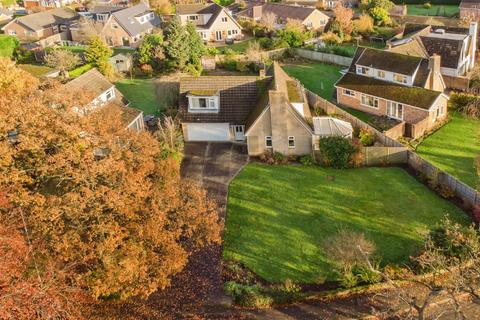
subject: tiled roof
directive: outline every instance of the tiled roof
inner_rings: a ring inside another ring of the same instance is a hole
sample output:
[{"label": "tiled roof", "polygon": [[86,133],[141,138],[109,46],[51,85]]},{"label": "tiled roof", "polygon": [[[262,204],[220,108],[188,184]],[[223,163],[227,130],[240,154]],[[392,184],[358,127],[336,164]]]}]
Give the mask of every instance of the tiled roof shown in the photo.
[{"label": "tiled roof", "polygon": [[218,10],[223,8],[218,5],[213,3],[209,3],[211,4],[180,4],[176,6],[176,12],[178,15],[197,14],[212,14]]},{"label": "tiled roof", "polygon": [[460,61],[461,53],[462,52],[463,40],[459,40],[440,38],[438,37],[420,36],[422,43],[429,55],[437,54],[441,56],[441,66],[443,67],[456,69]]},{"label": "tiled roof", "polygon": [[[266,3],[262,5],[262,15],[269,12],[274,13],[279,20],[285,21],[288,19],[293,19],[303,21],[313,12],[316,10],[314,7],[306,7],[291,5],[272,3]],[[253,18],[253,8],[251,7],[238,13],[237,15],[246,17]]]},{"label": "tiled roof", "polygon": [[415,71],[418,67],[422,59],[418,57],[401,54],[396,53],[392,52],[369,48],[366,48],[355,63],[359,64],[363,66],[371,67],[382,70],[389,71],[406,75],[413,75]]},{"label": "tiled roof", "polygon": [[[130,36],[135,36],[150,29],[160,26],[161,20],[154,12],[150,10],[148,6],[142,2],[138,4],[113,13],[112,15],[125,30]],[[148,13],[154,13],[154,19],[141,23],[134,17],[144,14]]]},{"label": "tiled roof", "polygon": [[96,94],[99,95],[101,94],[114,85],[108,81],[96,68],[94,68],[65,84],[68,89],[72,91],[82,91],[87,90]]},{"label": "tiled roof", "polygon": [[480,9],[480,0],[462,0],[460,4],[460,8],[469,9]]},{"label": "tiled roof", "polygon": [[[269,78],[259,79],[255,76],[203,76],[199,77],[185,77],[180,79],[180,93],[179,110],[183,122],[228,122],[234,124],[245,124],[247,118],[258,102],[260,98],[261,88],[267,84],[270,80]],[[218,92],[220,99],[220,109],[218,113],[188,113],[188,104],[187,93],[193,91],[202,91],[205,90],[214,91]]]},{"label": "tiled roof", "polygon": [[16,18],[16,21],[30,29],[36,31],[38,31],[53,25],[63,24],[79,18],[80,16],[73,10],[69,8],[63,7],[65,8],[58,8],[44,11],[20,17]]},{"label": "tiled roof", "polygon": [[353,90],[359,92],[378,97],[406,104],[428,110],[441,93],[442,92],[433,91],[418,87],[410,87],[385,81],[378,80],[374,78],[362,76],[348,71],[336,84],[339,87]]}]

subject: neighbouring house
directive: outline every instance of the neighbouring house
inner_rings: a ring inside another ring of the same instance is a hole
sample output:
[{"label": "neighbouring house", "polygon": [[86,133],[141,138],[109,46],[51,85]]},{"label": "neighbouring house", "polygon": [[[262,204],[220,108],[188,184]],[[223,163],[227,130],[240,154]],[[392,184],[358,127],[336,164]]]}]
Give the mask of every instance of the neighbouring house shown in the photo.
[{"label": "neighbouring house", "polygon": [[242,29],[240,25],[225,8],[215,3],[208,3],[206,4],[182,4],[176,6],[176,14],[179,18],[182,24],[186,24],[190,22],[194,24],[197,32],[205,42],[219,42],[227,40],[239,40],[243,38]]},{"label": "neighbouring house", "polygon": [[119,108],[122,113],[122,120],[125,124],[125,127],[137,131],[142,131],[144,128],[143,113],[142,111],[128,106],[129,102],[124,97],[115,87],[115,86],[106,79],[98,70],[94,68],[65,84],[65,87],[71,92],[86,92],[91,93],[96,97],[87,105],[77,107],[75,111],[81,114],[85,114],[89,112],[93,112],[100,108]]},{"label": "neighbouring house", "polygon": [[85,20],[81,21],[72,27],[72,40],[78,42],[84,42],[88,39],[88,35],[95,32],[110,46],[115,47],[121,46],[135,48],[139,46],[144,36],[152,33],[154,29],[160,27],[161,21],[158,15],[148,7],[148,5],[142,2],[138,4],[127,8],[112,7],[108,9],[104,7],[100,7],[92,13],[91,19],[86,18]]},{"label": "neighbouring house", "polygon": [[8,9],[2,8],[0,8],[0,25],[6,24],[8,22],[13,19],[14,13],[14,11]]},{"label": "neighbouring house", "polygon": [[18,17],[5,25],[2,29],[5,34],[16,36],[21,42],[31,42],[41,40],[63,32],[68,32],[70,25],[81,17],[73,10],[69,8],[57,8],[23,16]]},{"label": "neighbouring house", "polygon": [[341,105],[379,116],[386,116],[390,118],[405,122],[405,130],[404,135],[418,138],[430,130],[441,120],[447,116],[447,106],[448,98],[443,92],[445,88],[442,75],[440,74],[441,56],[434,55],[428,59],[375,49],[359,47],[356,52],[351,65],[346,73],[335,85],[337,102]]},{"label": "neighbouring house", "polygon": [[282,29],[289,20],[295,20],[299,21],[308,29],[318,30],[319,29],[323,29],[328,22],[330,18],[325,14],[313,7],[305,7],[301,6],[275,3],[259,3],[237,13],[236,17],[240,20],[259,21],[269,15],[275,15],[275,29]]},{"label": "neighbouring house", "polygon": [[125,8],[121,6],[105,5],[97,5],[90,8],[86,10],[88,11],[80,12],[78,13],[84,17],[89,18],[96,22],[98,22],[105,23],[113,12],[119,11]]},{"label": "neighbouring house", "polygon": [[427,25],[416,25],[406,24],[402,33],[387,43],[388,51],[425,58],[437,54],[441,56],[441,72],[448,88],[463,89],[468,88],[468,72],[474,68],[477,46],[478,26],[478,22],[471,22],[469,28],[449,27],[443,26],[439,27]]},{"label": "neighbouring house", "polygon": [[77,4],[82,2],[79,0],[23,0],[24,6],[26,10],[31,11],[35,9],[38,10],[39,8],[42,9],[60,8],[63,7],[73,4]]},{"label": "neighbouring house", "polygon": [[109,63],[114,67],[116,71],[125,73],[130,71],[132,67],[133,63],[133,58],[131,54],[120,53],[116,55],[115,55],[110,58],[109,59]]},{"label": "neighbouring house", "polygon": [[343,5],[347,7],[353,8],[358,6],[359,2],[358,0],[320,0],[320,7],[331,10],[335,8],[338,5]]},{"label": "neighbouring house", "polygon": [[314,149],[318,149],[318,141],[320,136],[332,135],[351,136],[348,124],[335,122],[339,126],[333,130],[325,130],[321,125],[333,123],[323,118],[313,117],[302,86],[295,80],[289,77],[281,68],[276,61],[266,75],[254,76],[216,76],[184,77],[180,79],[180,91],[179,108],[185,141],[236,141],[242,143],[246,143],[249,155],[256,156],[269,152],[279,152],[286,155],[300,155],[311,154]]},{"label": "neighbouring house", "polygon": [[460,19],[472,20],[475,21],[479,22],[480,20],[480,0],[462,0],[459,6],[460,10]]}]

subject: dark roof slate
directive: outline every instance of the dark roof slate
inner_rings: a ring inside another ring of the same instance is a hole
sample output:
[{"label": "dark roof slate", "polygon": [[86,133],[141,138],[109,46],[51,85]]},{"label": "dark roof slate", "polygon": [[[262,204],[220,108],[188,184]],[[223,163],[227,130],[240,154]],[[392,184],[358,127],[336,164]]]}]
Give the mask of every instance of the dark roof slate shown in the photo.
[{"label": "dark roof slate", "polygon": [[437,54],[441,56],[441,66],[443,67],[456,69],[459,63],[463,45],[463,41],[459,40],[440,38],[436,38],[425,36],[420,36],[423,45],[430,56]]},{"label": "dark roof slate", "polygon": [[[294,19],[302,21],[306,19],[310,14],[316,10],[314,7],[305,7],[292,5],[273,3],[265,3],[262,7],[262,14],[270,12],[275,14],[278,19],[285,21],[288,19]],[[253,18],[253,8],[251,7],[247,9],[238,13],[237,15],[246,17]]]},{"label": "dark roof slate", "polygon": [[[179,110],[183,122],[208,122],[212,123],[219,122],[228,122],[234,124],[245,124],[249,115],[256,106],[263,93],[262,89],[270,80],[270,78],[259,79],[257,76],[203,76],[199,77],[184,77],[180,79],[180,89]],[[202,91],[204,90],[217,91],[220,98],[220,109],[218,113],[188,113],[188,100],[187,96],[188,92]]]},{"label": "dark roof slate", "polygon": [[30,14],[25,16],[17,17],[16,21],[21,24],[32,30],[37,31],[44,29],[53,25],[66,24],[81,17],[75,11],[69,8],[63,7],[65,8],[57,8],[36,13]]},{"label": "dark roof slate", "polygon": [[371,48],[366,48],[355,63],[363,66],[372,67],[378,69],[406,75],[413,75],[415,71],[418,67],[422,59],[418,57],[405,55]]},{"label": "dark roof slate", "polygon": [[370,95],[398,102],[428,110],[441,93],[439,92],[418,87],[410,87],[384,81],[378,80],[374,78],[362,76],[348,71],[336,84],[339,87],[353,90]]}]

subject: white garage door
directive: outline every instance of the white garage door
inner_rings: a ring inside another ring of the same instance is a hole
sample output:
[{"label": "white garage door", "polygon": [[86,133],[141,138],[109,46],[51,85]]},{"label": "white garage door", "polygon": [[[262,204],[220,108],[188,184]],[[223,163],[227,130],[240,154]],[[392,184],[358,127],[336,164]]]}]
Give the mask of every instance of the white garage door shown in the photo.
[{"label": "white garage door", "polygon": [[189,123],[187,126],[188,141],[230,141],[230,127],[228,123]]}]

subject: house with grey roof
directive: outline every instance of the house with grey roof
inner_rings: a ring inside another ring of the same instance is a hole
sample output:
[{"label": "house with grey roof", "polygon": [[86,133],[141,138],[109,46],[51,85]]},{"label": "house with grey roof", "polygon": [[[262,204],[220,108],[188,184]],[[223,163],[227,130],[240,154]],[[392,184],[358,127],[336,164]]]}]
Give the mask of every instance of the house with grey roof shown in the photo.
[{"label": "house with grey roof", "polygon": [[476,56],[478,33],[478,22],[471,22],[468,28],[422,25],[414,25],[408,24],[404,26],[404,31],[393,39],[389,41],[387,50],[393,52],[425,58],[427,58],[435,54],[441,56],[441,71],[448,88],[465,89],[459,84],[468,83],[467,74],[474,68]]},{"label": "house with grey roof", "polygon": [[182,124],[184,140],[189,141],[234,141],[242,143],[246,143],[249,155],[256,156],[269,152],[279,152],[286,155],[300,155],[311,154],[318,144],[319,138],[331,135],[337,135],[351,137],[352,129],[349,124],[334,119],[318,118],[313,116],[303,88],[299,82],[289,77],[283,70],[278,63],[274,62],[273,66],[264,75],[263,71],[259,76],[216,76],[184,77],[180,79],[179,111]]},{"label": "house with grey roof", "polygon": [[104,77],[98,70],[94,68],[65,84],[65,88],[70,92],[81,92],[93,95],[92,101],[86,105],[77,106],[73,111],[81,115],[96,111],[101,108],[113,108],[118,109],[121,113],[122,119],[126,128],[138,131],[144,130],[143,111],[130,107],[127,99],[117,90],[115,86]]},{"label": "house with grey roof", "polygon": [[176,14],[179,18],[182,24],[186,24],[189,22],[195,25],[197,32],[205,42],[220,42],[231,39],[238,40],[243,39],[242,28],[240,25],[225,8],[215,3],[208,3],[206,4],[180,4],[176,6]]},{"label": "house with grey roof", "polygon": [[263,18],[268,15],[273,15],[275,18],[275,29],[283,29],[289,19],[299,21],[308,29],[316,30],[324,28],[330,19],[329,16],[313,7],[274,3],[268,3],[254,3],[243,10],[236,13],[236,17],[240,20],[260,21]]},{"label": "house with grey roof", "polygon": [[337,104],[378,116],[385,116],[405,123],[405,130],[404,135],[418,138],[436,126],[438,122],[447,116],[447,107],[448,97],[443,93],[445,86],[441,72],[441,56],[433,55],[428,59],[375,49],[359,47],[356,52],[350,67],[343,77],[335,84]]},{"label": "house with grey roof", "polygon": [[[152,33],[155,28],[159,28],[161,23],[160,17],[155,12],[151,10],[147,4],[142,2],[131,7],[130,7],[101,12],[95,14],[97,20],[94,22],[101,24],[100,36],[109,46],[138,47],[145,35]],[[79,30],[82,26],[78,26]]]},{"label": "house with grey roof", "polygon": [[32,42],[47,38],[53,35],[69,30],[69,27],[81,17],[73,10],[69,8],[57,8],[53,9],[15,18],[4,26],[2,29],[5,34],[11,35],[16,37],[23,42]]}]

